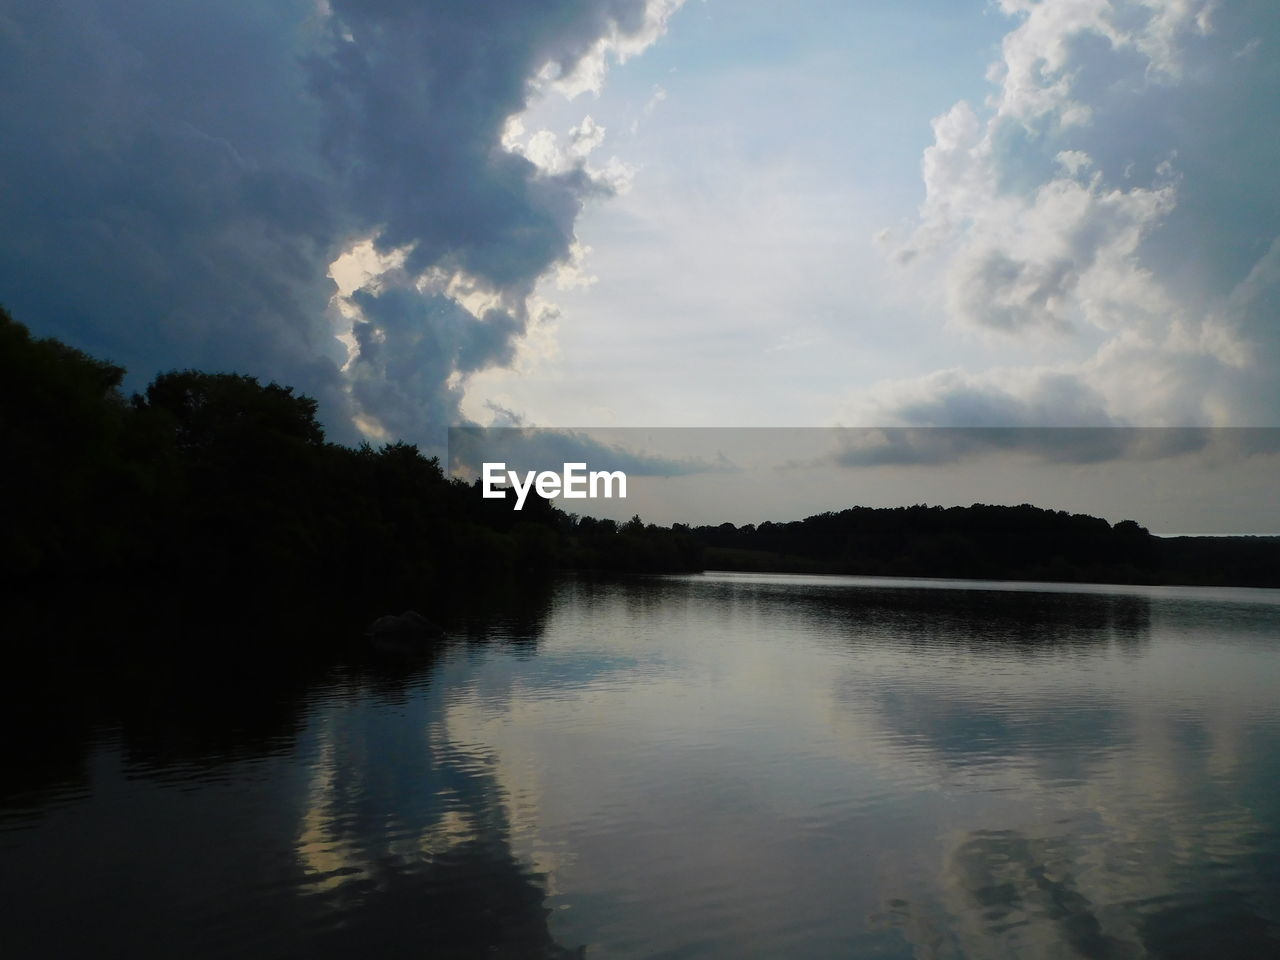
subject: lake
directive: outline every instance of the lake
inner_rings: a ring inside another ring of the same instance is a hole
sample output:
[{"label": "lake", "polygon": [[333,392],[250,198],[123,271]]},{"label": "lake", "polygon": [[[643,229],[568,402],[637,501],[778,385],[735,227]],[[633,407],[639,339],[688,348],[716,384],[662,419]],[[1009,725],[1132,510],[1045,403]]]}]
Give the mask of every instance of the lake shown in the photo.
[{"label": "lake", "polygon": [[67,719],[9,723],[8,740],[24,743],[0,791],[0,957],[722,957],[1063,958],[1280,957],[1280,590],[1024,584],[706,573],[608,582],[569,578],[514,613],[460,620],[445,651],[422,659],[347,655],[286,670],[246,663],[238,674],[186,667],[163,678],[92,674],[65,685],[56,671],[29,681],[65,690]]}]

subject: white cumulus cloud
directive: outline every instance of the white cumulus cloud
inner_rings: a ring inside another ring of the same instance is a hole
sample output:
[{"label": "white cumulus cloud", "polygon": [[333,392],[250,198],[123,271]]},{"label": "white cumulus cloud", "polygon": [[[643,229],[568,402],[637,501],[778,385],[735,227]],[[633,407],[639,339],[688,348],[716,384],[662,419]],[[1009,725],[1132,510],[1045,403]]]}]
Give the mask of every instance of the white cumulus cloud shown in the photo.
[{"label": "white cumulus cloud", "polygon": [[[933,122],[934,140],[922,157],[924,200],[908,240],[894,247],[887,233],[879,239],[903,271],[941,284],[949,337],[976,330],[1001,350],[1002,362],[983,372],[945,371],[903,383],[882,384],[855,403],[857,417],[889,423],[953,425],[1170,424],[1272,425],[1280,421],[1277,362],[1280,356],[1280,191],[1258,152],[1280,150],[1251,133],[1280,99],[1278,76],[1236,53],[1278,25],[1265,4],[1239,4],[1227,9],[1203,0],[1001,0],[1000,9],[1016,20],[988,74],[994,90],[982,107],[960,102]],[[1092,355],[1046,367],[1041,358],[1046,337]],[[1007,363],[1020,344],[1026,348],[1026,366]]]}]

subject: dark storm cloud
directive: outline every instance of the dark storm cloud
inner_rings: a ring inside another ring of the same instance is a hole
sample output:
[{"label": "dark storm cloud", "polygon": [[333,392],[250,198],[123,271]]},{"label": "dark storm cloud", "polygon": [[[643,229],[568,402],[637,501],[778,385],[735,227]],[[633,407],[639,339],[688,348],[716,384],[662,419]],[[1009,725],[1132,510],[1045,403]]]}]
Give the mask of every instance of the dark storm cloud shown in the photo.
[{"label": "dark storm cloud", "polygon": [[454,371],[464,374],[512,360],[514,336],[524,330],[522,321],[502,310],[489,310],[478,320],[447,295],[422,295],[410,287],[397,286],[376,294],[358,291],[354,298],[367,321],[354,327],[358,351],[348,371],[354,401],[359,409],[374,412],[382,425],[393,436],[410,437],[421,435],[425,424],[445,425],[455,418],[462,388],[449,380]]},{"label": "dark storm cloud", "polygon": [[[7,145],[0,155],[0,300],[40,334],[52,334],[132,368],[136,385],[160,368],[232,369],[286,381],[320,397],[328,424],[341,436],[353,407],[410,439],[427,439],[457,415],[458,392],[448,378],[511,360],[514,339],[525,329],[524,299],[540,275],[566,256],[583,200],[605,191],[580,168],[550,175],[500,147],[505,119],[523,110],[539,72],[568,73],[605,38],[633,36],[646,28],[646,0],[424,2],[357,0],[177,4],[155,0],[17,0],[0,13],[0,123]],[[399,288],[362,300],[374,327],[357,329],[350,393],[333,327],[328,264],[355,239],[374,235],[379,249],[410,248]],[[500,298],[503,308],[475,319],[439,292],[419,297],[411,280],[430,267],[465,274]]]},{"label": "dark storm cloud", "polygon": [[645,4],[636,0],[568,0],[534,3],[499,0],[441,3],[401,0],[334,0],[330,52],[309,60],[314,89],[325,105],[324,152],[356,209],[383,228],[378,243],[383,250],[415,244],[406,266],[413,273],[443,263],[457,266],[505,291],[525,292],[552,263],[567,256],[574,221],[584,197],[600,189],[582,170],[544,177],[528,159],[500,150],[499,141],[506,118],[525,109],[531,79],[549,62],[567,73],[615,23],[624,31],[641,29]]}]

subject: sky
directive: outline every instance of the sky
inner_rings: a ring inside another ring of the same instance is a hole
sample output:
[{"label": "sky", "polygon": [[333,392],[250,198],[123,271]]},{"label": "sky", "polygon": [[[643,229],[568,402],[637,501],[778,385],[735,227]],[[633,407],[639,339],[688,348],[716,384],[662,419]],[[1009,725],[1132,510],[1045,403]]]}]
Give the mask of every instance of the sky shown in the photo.
[{"label": "sky", "polygon": [[1110,427],[960,427],[822,428],[768,427],[589,428],[585,429],[464,427],[449,430],[448,461],[451,473],[469,480],[481,478],[488,463],[491,477],[516,476],[494,485],[533,489],[530,475],[545,471],[563,477],[568,463],[579,478],[594,471],[620,471],[626,476],[626,494],[578,479],[574,498],[559,497],[556,504],[570,513],[625,521],[638,514],[647,522],[700,524],[782,522],[853,506],[1024,504],[1102,517],[1113,523],[1133,519],[1158,535],[1199,534],[1272,535],[1280,531],[1280,500],[1275,495],[1275,479],[1280,473],[1280,430],[1273,428],[1140,428]]},{"label": "sky", "polygon": [[31,328],[128,367],[134,390],[165,369],[232,370],[291,384],[316,397],[330,437],[342,441],[406,439],[434,450],[456,423],[553,427],[784,426],[1280,426],[1280,21],[1270,0],[942,0],[772,3],[730,0],[232,0],[214,5],[164,0],[8,0],[0,10],[0,302]]}]

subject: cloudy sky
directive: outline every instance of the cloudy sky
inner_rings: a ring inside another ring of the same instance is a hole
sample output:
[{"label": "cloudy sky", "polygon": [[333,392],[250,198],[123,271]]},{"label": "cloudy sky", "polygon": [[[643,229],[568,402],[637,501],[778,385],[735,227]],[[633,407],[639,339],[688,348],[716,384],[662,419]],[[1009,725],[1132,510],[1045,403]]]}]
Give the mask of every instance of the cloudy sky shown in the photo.
[{"label": "cloudy sky", "polygon": [[791,4],[733,0],[229,0],[215,5],[154,0],[8,0],[0,10],[0,218],[0,301],[28,326],[130,367],[133,387],[171,367],[234,370],[293,384],[318,397],[331,436],[442,443],[444,427],[463,421],[561,426],[1001,425],[1280,426],[1280,23],[1271,0],[812,0]]}]

